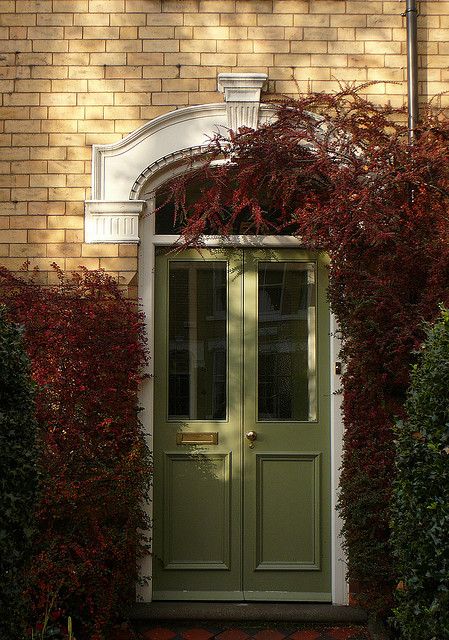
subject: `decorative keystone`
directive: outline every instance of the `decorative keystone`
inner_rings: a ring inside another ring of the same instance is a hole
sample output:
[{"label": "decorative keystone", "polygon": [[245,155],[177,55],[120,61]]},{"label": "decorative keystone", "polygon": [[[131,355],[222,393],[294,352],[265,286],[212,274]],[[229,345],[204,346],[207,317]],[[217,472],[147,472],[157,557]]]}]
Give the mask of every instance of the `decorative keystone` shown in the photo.
[{"label": "decorative keystone", "polygon": [[248,127],[253,129],[257,129],[260,103],[260,95],[262,87],[267,79],[267,74],[259,73],[223,73],[218,75],[218,88],[224,95],[227,109],[228,125],[231,130],[236,131],[242,127]]},{"label": "decorative keystone", "polygon": [[139,243],[138,226],[139,215],[142,213],[146,201],[134,200],[122,201],[118,202],[108,201],[96,201],[93,200],[85,202],[85,243],[119,243],[123,242],[130,243]]}]

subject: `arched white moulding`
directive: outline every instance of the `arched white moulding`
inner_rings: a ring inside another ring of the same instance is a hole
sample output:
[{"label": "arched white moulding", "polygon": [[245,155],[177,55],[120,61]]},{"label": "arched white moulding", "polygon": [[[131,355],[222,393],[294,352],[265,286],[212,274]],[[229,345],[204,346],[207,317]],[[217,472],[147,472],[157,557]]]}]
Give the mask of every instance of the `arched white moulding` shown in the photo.
[{"label": "arched white moulding", "polygon": [[225,103],[200,105],[180,109],[156,118],[114,144],[93,146],[92,170],[92,200],[85,201],[85,241],[89,243],[105,242],[114,243],[120,242],[139,243],[139,217],[145,209],[145,200],[139,200],[135,190],[136,181],[146,173],[147,169],[167,156],[189,157],[194,149],[202,148],[217,133],[245,126],[256,128],[259,122],[260,91],[267,78],[266,74],[222,74],[219,78],[219,86],[225,97]]}]

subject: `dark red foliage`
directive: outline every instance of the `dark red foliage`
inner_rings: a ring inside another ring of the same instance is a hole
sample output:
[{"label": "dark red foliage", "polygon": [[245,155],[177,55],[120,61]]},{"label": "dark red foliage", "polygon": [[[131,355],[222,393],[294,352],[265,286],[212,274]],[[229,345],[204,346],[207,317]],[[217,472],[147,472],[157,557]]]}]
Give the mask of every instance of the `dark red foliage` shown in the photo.
[{"label": "dark red foliage", "polygon": [[133,303],[124,299],[113,279],[103,273],[84,270],[67,280],[55,266],[59,279],[58,286],[40,287],[31,280],[14,276],[5,270],[0,270],[0,287],[11,318],[24,325],[26,346],[32,363],[32,374],[37,386],[36,404],[40,433],[42,495],[37,514],[39,532],[33,566],[32,580],[33,624],[42,623],[46,614],[73,617],[78,640],[100,638],[102,630],[132,597],[137,577],[137,562],[147,546],[141,531],[148,528],[143,508],[148,489],[151,471],[148,454],[138,419],[137,392],[146,360],[143,319]]},{"label": "dark red foliage", "polygon": [[[203,232],[225,235],[244,229],[246,233],[277,233],[286,231],[301,238],[304,247],[327,252],[331,258],[329,300],[341,330],[345,368],[343,378],[345,433],[340,505],[349,560],[349,578],[361,584],[363,603],[381,612],[389,605],[394,576],[389,547],[389,508],[394,462],[392,425],[394,416],[401,413],[414,351],[423,339],[423,323],[438,316],[438,302],[449,303],[449,119],[443,114],[426,111],[413,146],[409,144],[403,111],[374,105],[359,96],[356,89],[344,89],[338,95],[312,94],[278,105],[277,120],[256,130],[231,131],[229,139],[219,134],[211,143],[203,166],[178,179],[173,188],[176,214],[184,223],[185,244],[197,245]],[[191,179],[206,185],[195,203],[186,202],[184,195]]]}]

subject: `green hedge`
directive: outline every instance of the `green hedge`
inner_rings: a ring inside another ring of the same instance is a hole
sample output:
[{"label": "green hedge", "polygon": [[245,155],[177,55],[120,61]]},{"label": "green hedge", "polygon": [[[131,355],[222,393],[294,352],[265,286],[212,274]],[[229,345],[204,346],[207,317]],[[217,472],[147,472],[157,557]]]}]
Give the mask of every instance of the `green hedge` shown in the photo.
[{"label": "green hedge", "polygon": [[397,476],[394,487],[393,520],[393,544],[400,578],[397,591],[396,623],[403,638],[409,640],[441,640],[449,637],[449,311],[443,310],[440,320],[428,331],[419,360],[412,373],[412,381],[406,405],[407,420],[397,423]]},{"label": "green hedge", "polygon": [[36,469],[36,425],[34,416],[33,387],[30,376],[29,362],[24,350],[20,328],[6,319],[4,308],[0,307],[0,468],[2,472],[0,478],[0,636],[1,640],[18,640],[24,636],[24,621],[26,617],[26,606],[23,594],[25,587],[25,569],[30,556],[33,531],[33,513],[36,497],[37,476]]}]

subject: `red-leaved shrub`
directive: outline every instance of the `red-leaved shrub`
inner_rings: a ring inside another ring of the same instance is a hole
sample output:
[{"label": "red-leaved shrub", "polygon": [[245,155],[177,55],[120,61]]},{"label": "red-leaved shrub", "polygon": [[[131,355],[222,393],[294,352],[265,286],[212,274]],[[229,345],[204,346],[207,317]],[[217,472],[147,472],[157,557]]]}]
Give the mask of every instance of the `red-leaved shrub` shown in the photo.
[{"label": "red-leaved shrub", "polygon": [[39,467],[42,479],[42,498],[37,510],[38,535],[32,570],[32,586],[30,596],[32,603],[32,625],[43,625],[46,615],[52,622],[72,615],[77,640],[101,638],[103,630],[133,598],[137,575],[137,562],[147,546],[143,531],[148,528],[144,511],[150,479],[150,460],[138,417],[137,392],[146,360],[143,319],[132,302],[124,299],[113,279],[101,272],[82,271],[67,278],[55,266],[60,284],[49,287],[38,286],[32,279],[14,276],[5,270],[0,270],[0,289],[10,317],[25,326],[24,340],[32,365],[32,375],[37,385],[36,401],[40,448]]},{"label": "red-leaved shrub", "polygon": [[[409,143],[403,110],[373,104],[359,96],[356,89],[348,88],[335,95],[310,94],[278,104],[277,119],[254,131],[247,129],[218,135],[211,141],[202,165],[174,182],[172,192],[175,221],[183,225],[185,244],[197,245],[201,234],[261,233],[268,234],[287,233],[300,237],[304,247],[327,252],[331,258],[329,300],[340,327],[343,344],[342,357],[346,365],[343,379],[345,435],[340,499],[350,580],[359,584],[359,599],[369,608],[385,613],[390,604],[395,571],[390,552],[389,530],[391,489],[394,470],[393,421],[401,413],[415,350],[424,337],[423,320],[431,321],[439,314],[438,303],[449,303],[449,118],[443,113],[424,112],[413,146]],[[194,203],[184,197],[192,181],[204,187]]]}]

